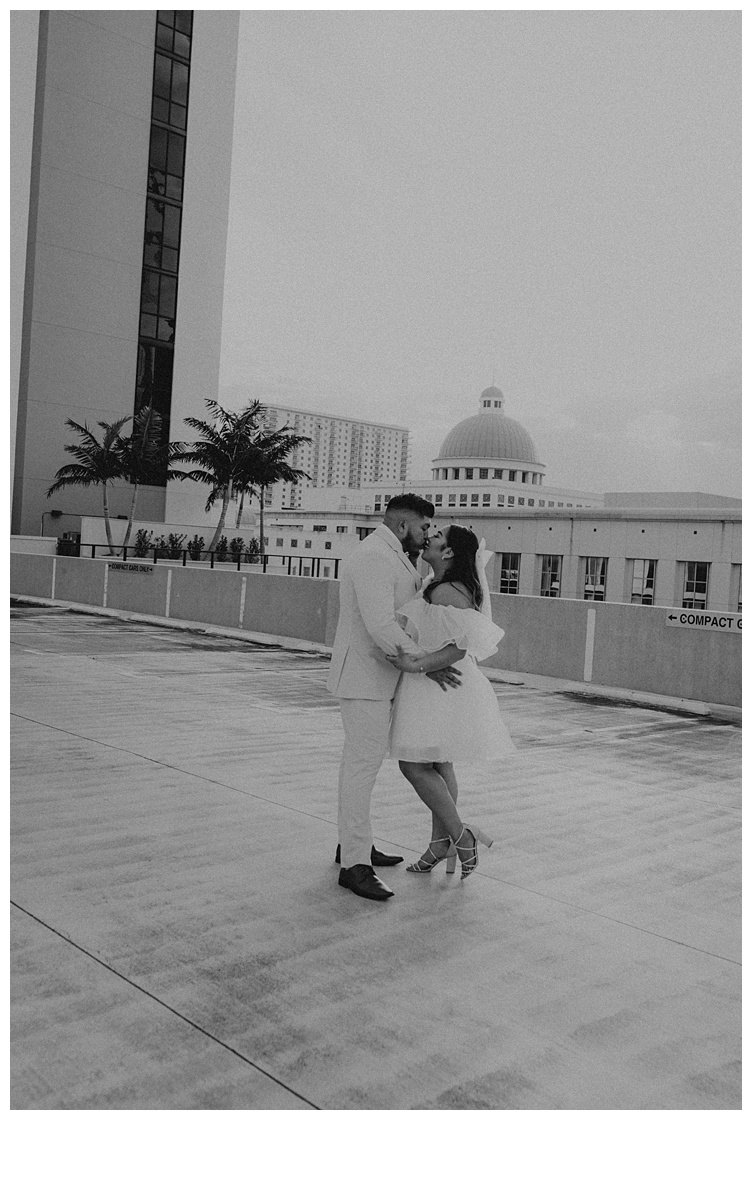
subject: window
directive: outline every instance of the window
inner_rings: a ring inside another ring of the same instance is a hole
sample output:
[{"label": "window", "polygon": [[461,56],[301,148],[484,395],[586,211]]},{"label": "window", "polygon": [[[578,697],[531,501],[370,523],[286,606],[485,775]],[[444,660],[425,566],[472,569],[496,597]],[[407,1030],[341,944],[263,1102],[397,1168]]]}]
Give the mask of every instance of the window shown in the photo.
[{"label": "window", "polygon": [[551,508],[555,507],[555,503],[552,501],[548,501],[548,507]]},{"label": "window", "polygon": [[452,478],[456,480],[460,479],[460,472],[459,468],[452,468]]},{"label": "window", "polygon": [[504,494],[499,493],[497,496],[497,506],[503,507],[505,502]]},{"label": "window", "polygon": [[308,548],[308,549],[312,548],[312,541],[310,540],[305,540],[304,543],[304,548]]},{"label": "window", "polygon": [[630,603],[634,604],[649,605],[654,605],[655,579],[657,560],[632,560],[632,574]]},{"label": "window", "polygon": [[192,13],[189,9],[175,11],[159,11],[157,15],[157,25],[156,42],[158,47],[183,58],[190,58],[190,38],[192,30]]},{"label": "window", "polygon": [[483,507],[490,506],[491,502],[491,494],[484,493],[482,499]]},{"label": "window", "polygon": [[525,498],[523,497],[518,497],[517,500],[517,505],[520,506],[524,506],[525,504]]},{"label": "window", "polygon": [[508,478],[510,482],[516,481],[517,471],[515,470],[509,470],[508,474]]},{"label": "window", "polygon": [[487,479],[489,473],[487,468],[479,468],[479,479]]},{"label": "window", "polygon": [[737,612],[742,612],[742,566],[740,563],[736,564],[732,563],[732,584],[731,603],[730,608],[732,612],[735,606]]},{"label": "window", "polygon": [[542,508],[545,508],[546,504],[547,503],[543,500],[539,500],[538,502],[538,506]]},{"label": "window", "polygon": [[348,525],[336,526],[336,532],[342,534],[348,533]]},{"label": "window", "polygon": [[688,562],[684,563],[684,578],[682,600],[682,608],[689,609],[705,609],[707,605],[707,598],[710,564],[706,562]]},{"label": "window", "polygon": [[456,494],[449,494],[448,501],[448,507],[452,507],[456,506]]},{"label": "window", "polygon": [[436,494],[434,502],[435,506],[441,506],[443,501],[442,494]]},{"label": "window", "polygon": [[474,468],[465,468],[465,480],[469,480],[473,479],[474,475]]},{"label": "window", "polygon": [[[181,206],[147,196],[143,262],[145,266],[176,273],[178,268],[178,254],[180,242]],[[166,130],[159,130],[165,137],[169,136]]]},{"label": "window", "polygon": [[327,525],[317,525],[313,524],[313,532],[327,532]]},{"label": "window", "polygon": [[459,501],[460,506],[467,506],[467,494],[460,494]]},{"label": "window", "polygon": [[479,504],[479,494],[471,494],[471,506],[477,507]]},{"label": "window", "polygon": [[501,480],[503,477],[503,469],[494,469],[493,474],[493,478]]},{"label": "window", "polygon": [[[187,122],[187,113],[189,70],[187,63],[177,61],[158,50],[155,56],[152,107],[152,119],[184,130]],[[160,30],[158,25],[158,42]]]},{"label": "window", "polygon": [[561,565],[562,561],[561,556],[553,555],[542,555],[541,560],[541,576],[540,595],[544,597],[560,597]]},{"label": "window", "polygon": [[608,559],[601,557],[586,557],[584,561],[585,565],[585,576],[583,598],[587,600],[604,601],[605,597],[607,570]]},{"label": "window", "polygon": [[283,547],[284,545],[284,539],[282,538],[277,538],[276,541],[276,546],[279,547]]},{"label": "window", "polygon": [[193,15],[191,11],[161,11],[157,12],[152,87],[152,112],[150,133],[142,262],[142,272],[134,413],[151,404],[162,418],[162,438],[166,443],[169,434],[182,212],[183,182],[185,165],[187,112]]},{"label": "window", "polygon": [[527,505],[531,507],[535,507],[535,499],[533,498],[528,498],[527,501]]},{"label": "window", "polygon": [[529,472],[523,471],[521,474],[521,482],[523,483],[527,483],[528,481],[529,476]]},{"label": "window", "polygon": [[519,571],[520,555],[512,553],[502,553],[501,558],[501,570],[499,592],[506,594],[517,594],[519,583]]},{"label": "window", "polygon": [[291,539],[290,542],[290,547],[293,548],[297,548],[298,546],[298,539]]},{"label": "window", "polygon": [[332,542],[330,541],[326,541],[325,544],[324,548],[327,550],[331,550],[332,546]]}]

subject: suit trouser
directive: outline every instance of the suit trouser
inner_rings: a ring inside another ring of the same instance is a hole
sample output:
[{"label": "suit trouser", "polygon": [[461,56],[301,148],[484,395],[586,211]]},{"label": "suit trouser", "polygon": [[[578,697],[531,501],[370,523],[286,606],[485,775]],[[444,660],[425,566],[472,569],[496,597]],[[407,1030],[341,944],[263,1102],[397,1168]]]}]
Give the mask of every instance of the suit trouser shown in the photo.
[{"label": "suit trouser", "polygon": [[387,752],[392,703],[391,699],[379,700],[340,698],[339,702],[345,738],[339,776],[338,824],[342,867],[349,867],[357,863],[370,864],[373,841],[370,817],[370,801],[377,774]]}]

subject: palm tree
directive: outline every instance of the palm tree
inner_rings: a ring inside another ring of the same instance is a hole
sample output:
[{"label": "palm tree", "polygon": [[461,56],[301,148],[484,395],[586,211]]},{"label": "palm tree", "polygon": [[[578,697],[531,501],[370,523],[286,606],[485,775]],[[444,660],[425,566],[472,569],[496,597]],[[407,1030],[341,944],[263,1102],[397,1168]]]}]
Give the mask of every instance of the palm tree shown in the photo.
[{"label": "palm tree", "polygon": [[80,486],[86,488],[93,485],[102,487],[103,511],[106,534],[110,553],[115,553],[111,531],[107,485],[117,479],[123,478],[123,469],[118,450],[118,443],[122,429],[132,418],[127,416],[111,423],[100,421],[96,423],[103,431],[101,443],[85,423],[81,425],[71,419],[66,419],[66,425],[79,435],[80,442],[67,445],[63,448],[75,458],[76,462],[64,464],[56,473],[55,481],[46,493],[48,497],[66,486]]},{"label": "palm tree", "polygon": [[195,464],[195,468],[183,476],[192,480],[206,484],[210,489],[205,509],[207,513],[217,501],[221,501],[220,517],[207,552],[211,553],[215,549],[223,530],[231,497],[238,492],[239,473],[258,428],[260,403],[257,399],[239,414],[224,409],[216,401],[207,399],[206,405],[214,424],[192,417],[184,418],[184,422],[203,436],[180,455],[181,461]]},{"label": "palm tree", "polygon": [[237,489],[243,494],[257,495],[259,500],[259,538],[261,555],[265,554],[264,529],[264,515],[265,489],[278,482],[295,482],[311,478],[307,473],[290,465],[287,460],[290,454],[299,446],[310,441],[308,437],[293,433],[288,425],[278,430],[261,433],[257,436],[249,450],[238,477]]},{"label": "palm tree", "polygon": [[116,449],[119,457],[123,476],[133,487],[128,523],[123,542],[124,547],[129,546],[140,485],[150,485],[163,486],[167,482],[188,477],[188,473],[173,467],[173,463],[182,459],[187,447],[181,442],[163,443],[161,439],[162,427],[162,418],[150,404],[141,408],[133,420],[133,429],[131,435],[119,439]]}]

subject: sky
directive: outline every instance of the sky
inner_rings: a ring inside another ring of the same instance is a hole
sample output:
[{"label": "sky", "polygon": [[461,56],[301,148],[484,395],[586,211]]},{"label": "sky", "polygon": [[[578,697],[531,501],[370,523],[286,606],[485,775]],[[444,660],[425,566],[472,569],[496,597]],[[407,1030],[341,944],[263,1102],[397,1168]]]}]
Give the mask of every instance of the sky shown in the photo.
[{"label": "sky", "polygon": [[714,10],[244,11],[241,18],[221,376],[223,402],[252,399],[410,427],[412,475],[425,478],[446,432],[477,410],[481,391],[493,382],[504,392],[506,413],[527,427],[547,468],[547,484],[595,490],[693,490],[741,495],[740,170],[740,13]]}]

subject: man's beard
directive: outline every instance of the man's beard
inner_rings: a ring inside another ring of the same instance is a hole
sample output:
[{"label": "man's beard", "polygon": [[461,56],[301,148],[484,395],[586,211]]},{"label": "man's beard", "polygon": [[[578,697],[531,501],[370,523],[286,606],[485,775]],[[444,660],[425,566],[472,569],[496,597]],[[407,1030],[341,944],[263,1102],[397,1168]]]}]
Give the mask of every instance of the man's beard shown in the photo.
[{"label": "man's beard", "polygon": [[411,534],[408,534],[405,541],[402,543],[404,553],[409,554],[413,553],[420,554],[425,548],[426,544],[425,540],[416,541]]}]

